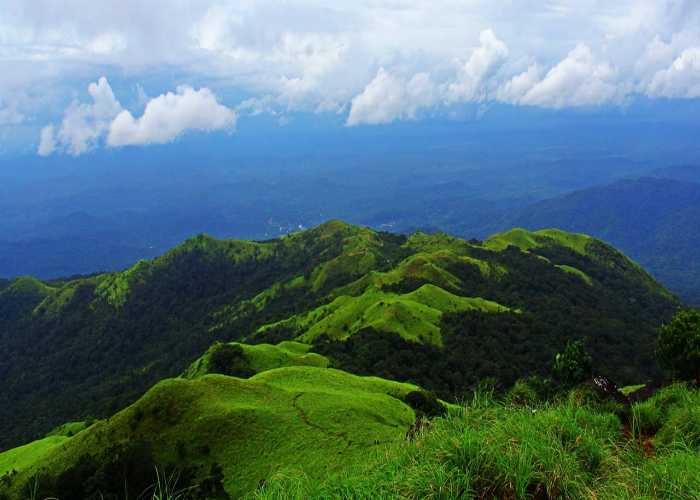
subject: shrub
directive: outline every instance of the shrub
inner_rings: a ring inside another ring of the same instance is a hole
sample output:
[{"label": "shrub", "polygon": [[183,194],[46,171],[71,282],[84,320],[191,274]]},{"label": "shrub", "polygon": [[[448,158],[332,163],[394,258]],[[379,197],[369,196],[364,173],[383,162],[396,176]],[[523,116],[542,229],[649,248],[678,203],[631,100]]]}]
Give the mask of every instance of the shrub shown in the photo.
[{"label": "shrub", "polygon": [[538,393],[528,380],[519,379],[508,391],[505,397],[505,402],[510,405],[521,406],[532,406],[540,401],[540,397]]},{"label": "shrub", "polygon": [[212,348],[210,353],[209,368],[209,373],[216,373],[243,378],[248,378],[256,373],[250,367],[245,357],[243,349],[240,345],[232,344],[216,343]]},{"label": "shrub", "polygon": [[591,377],[592,369],[592,359],[586,350],[583,341],[580,340],[576,341],[568,341],[563,353],[557,353],[553,367],[553,372],[556,379],[562,384],[566,386],[571,386],[583,382]]},{"label": "shrub", "polygon": [[684,380],[700,380],[700,311],[694,310],[685,310],[679,312],[672,318],[671,322],[662,326],[657,346],[657,357],[661,366],[672,371],[675,376]]},{"label": "shrub", "polygon": [[405,397],[405,403],[413,409],[418,417],[434,417],[442,415],[446,413],[446,409],[439,401],[435,395],[431,392],[419,390],[420,391],[410,391]]}]

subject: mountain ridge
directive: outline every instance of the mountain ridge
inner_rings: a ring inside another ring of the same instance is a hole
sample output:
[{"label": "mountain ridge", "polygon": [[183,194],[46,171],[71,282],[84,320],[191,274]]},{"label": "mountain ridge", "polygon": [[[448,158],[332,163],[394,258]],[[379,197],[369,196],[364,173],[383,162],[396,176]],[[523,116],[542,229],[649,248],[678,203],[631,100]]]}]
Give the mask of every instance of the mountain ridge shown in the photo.
[{"label": "mountain ridge", "polygon": [[[0,396],[1,448],[39,436],[63,422],[108,415],[133,402],[159,380],[182,373],[217,340],[275,344],[302,339],[312,343],[311,351],[329,358],[331,366],[355,373],[412,382],[437,392],[443,398],[457,398],[477,379],[493,375],[507,385],[526,372],[543,373],[549,358],[569,339],[587,337],[604,370],[616,369],[626,381],[658,376],[652,349],[655,329],[679,304],[643,270],[607,244],[591,239],[582,253],[580,237],[551,234],[526,251],[510,244],[494,250],[487,242],[470,242],[442,234],[403,236],[332,221],[318,227],[274,240],[254,242],[215,239],[204,235],[192,238],[158,258],[142,262],[125,271],[49,283],[30,281],[32,290],[52,289],[44,295],[28,294],[20,302],[9,300],[14,281],[0,292],[0,309],[10,321],[0,322],[0,372],[8,389]],[[354,300],[366,293],[375,308],[356,307],[351,314],[358,322],[352,337],[327,335],[333,330],[343,332],[341,319],[332,321],[315,335],[304,337],[316,320],[298,331],[284,327],[258,333],[260,327],[301,315],[310,319],[342,295]],[[435,358],[434,373],[415,367],[401,352],[420,358]],[[401,305],[394,315],[382,311],[380,303],[389,299]],[[435,343],[414,334],[432,330]],[[383,365],[376,356],[385,355]]]}]

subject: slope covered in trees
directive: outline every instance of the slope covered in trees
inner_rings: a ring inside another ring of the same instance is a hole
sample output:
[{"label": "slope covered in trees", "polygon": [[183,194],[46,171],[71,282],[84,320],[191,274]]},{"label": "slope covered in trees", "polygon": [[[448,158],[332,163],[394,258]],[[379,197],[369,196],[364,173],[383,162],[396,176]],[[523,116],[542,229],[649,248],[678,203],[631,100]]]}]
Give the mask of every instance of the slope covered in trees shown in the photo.
[{"label": "slope covered in trees", "polygon": [[[0,449],[39,437],[62,422],[105,417],[133,402],[158,381],[181,374],[216,341],[279,344],[284,341],[305,341],[304,354],[278,348],[265,363],[279,354],[284,364],[314,352],[326,358],[331,366],[364,375],[375,375],[420,385],[448,400],[461,398],[471,385],[488,376],[508,386],[521,376],[546,371],[553,356],[569,339],[586,338],[598,370],[624,382],[639,382],[660,375],[653,356],[656,328],[677,308],[677,301],[634,263],[608,245],[591,238],[554,231],[531,233],[520,230],[497,235],[485,242],[460,240],[443,234],[402,236],[332,221],[310,230],[266,242],[218,240],[205,236],[194,237],[157,259],[142,262],[123,272],[47,282],[22,277],[0,288],[0,376],[5,384],[0,395]],[[257,372],[250,359],[262,359],[263,351],[242,350],[239,367]]]}]

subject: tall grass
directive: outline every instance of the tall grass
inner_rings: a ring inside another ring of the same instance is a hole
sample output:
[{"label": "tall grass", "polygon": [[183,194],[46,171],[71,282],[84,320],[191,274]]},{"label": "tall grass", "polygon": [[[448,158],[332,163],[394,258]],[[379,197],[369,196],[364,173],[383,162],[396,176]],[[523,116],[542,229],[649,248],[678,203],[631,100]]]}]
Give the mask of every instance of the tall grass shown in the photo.
[{"label": "tall grass", "polygon": [[639,498],[690,499],[700,498],[700,394],[683,386],[671,386],[649,400],[634,406],[632,420],[638,434],[630,436],[618,415],[616,405],[598,401],[587,391],[575,390],[566,397],[552,403],[522,402],[523,398],[506,398],[505,402],[498,402],[490,392],[479,392],[459,409],[424,426],[410,441],[388,448],[383,462],[372,469],[358,468],[321,481],[290,472],[278,474],[251,496],[259,499],[344,498],[418,498],[436,499],[459,498],[597,498],[628,499]]}]

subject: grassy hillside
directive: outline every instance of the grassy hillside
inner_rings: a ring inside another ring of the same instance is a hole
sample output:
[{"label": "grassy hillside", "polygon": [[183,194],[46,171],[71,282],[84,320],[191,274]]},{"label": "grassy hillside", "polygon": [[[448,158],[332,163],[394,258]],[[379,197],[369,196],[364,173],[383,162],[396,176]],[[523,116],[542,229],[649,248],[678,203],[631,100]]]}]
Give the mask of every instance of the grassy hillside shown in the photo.
[{"label": "grassy hillside", "polygon": [[[587,338],[599,372],[614,373],[621,382],[632,383],[660,376],[653,353],[657,327],[678,305],[650,276],[614,248],[590,238],[561,232],[529,233],[522,231],[495,236],[486,242],[466,241],[441,234],[418,233],[407,237],[331,221],[316,228],[265,242],[218,240],[204,235],[190,239],[159,258],[141,262],[126,271],[44,283],[27,277],[11,282],[0,291],[0,372],[5,388],[0,394],[0,450],[37,438],[63,422],[105,417],[135,401],[160,379],[181,375],[217,341],[268,344],[278,347],[241,348],[234,372],[246,377],[278,363],[326,364],[355,373],[417,383],[447,399],[458,399],[481,377],[495,377],[506,386],[528,373],[546,374],[552,356],[571,338]],[[310,344],[309,353],[295,353],[284,340]]]},{"label": "grassy hillside", "polygon": [[402,499],[445,498],[583,498],[692,500],[700,494],[700,391],[684,385],[667,386],[649,399],[627,407],[597,395],[590,385],[580,386],[549,401],[541,400],[534,387],[523,381],[498,399],[489,391],[476,391],[463,405],[451,405],[447,414],[412,426],[416,414],[401,400],[408,400],[415,387],[375,378],[361,378],[331,369],[296,367],[269,370],[248,380],[210,374],[194,380],[173,379],[160,382],[133,406],[70,437],[54,436],[0,454],[0,496],[15,498],[32,491],[39,498],[50,495],[62,498],[120,498],[153,493],[159,476],[168,478],[171,492],[178,491],[181,499],[223,498],[288,499],[366,498]]},{"label": "grassy hillside", "polygon": [[[588,234],[609,242],[630,255],[664,284],[693,304],[700,304],[700,198],[700,184],[689,181],[697,179],[698,168],[690,169],[683,175],[676,175],[680,180],[672,180],[668,178],[644,178],[620,181],[610,185],[587,189],[556,198],[543,201],[518,211],[507,218],[506,225],[516,225],[532,229],[554,227]],[[658,176],[664,176],[666,171],[658,171]]]},{"label": "grassy hillside", "polygon": [[217,498],[224,493],[234,496],[253,490],[282,467],[295,469],[318,480],[354,464],[370,464],[382,457],[379,452],[386,444],[401,441],[415,419],[414,411],[401,400],[416,387],[375,378],[362,378],[336,370],[312,367],[290,367],[266,371],[247,380],[217,375],[207,375],[190,380],[172,379],[161,381],[134,404],[106,420],[100,421],[71,437],[53,436],[0,454],[0,491],[16,499],[37,483],[39,499],[49,495],[61,498],[86,498],[99,492],[107,497],[127,491],[130,498],[135,498],[154,482],[154,464],[166,471],[179,468],[182,482],[199,485],[198,493],[207,498]]},{"label": "grassy hillside", "polygon": [[231,375],[248,376],[268,370],[288,366],[312,366],[324,368],[329,365],[329,360],[325,357],[310,351],[311,345],[298,342],[286,341],[276,345],[265,344],[251,345],[234,342],[227,344],[215,343],[203,356],[199,358],[184,372],[183,377],[190,379],[199,377],[209,373],[222,373]]},{"label": "grassy hillside", "polygon": [[646,402],[637,404],[632,409],[629,423],[623,423],[613,405],[599,401],[580,388],[558,402],[540,403],[534,398],[525,403],[512,400],[496,401],[487,394],[476,397],[463,407],[423,428],[414,439],[391,446],[380,466],[356,467],[323,481],[311,480],[292,472],[279,474],[254,494],[257,499],[290,498],[294,499],[349,498],[579,498],[691,500],[700,496],[700,442],[698,438],[700,393],[681,386],[671,386]]},{"label": "grassy hillside", "polygon": [[273,324],[261,326],[256,333],[270,337],[278,330],[283,330],[287,336],[291,332],[302,341],[312,343],[322,335],[335,340],[344,340],[362,330],[369,328],[384,332],[396,333],[405,340],[424,344],[426,343],[441,346],[440,324],[443,313],[475,310],[495,313],[511,311],[508,307],[480,298],[459,297],[432,284],[426,284],[412,292],[404,294],[387,293],[373,287],[367,289],[360,296],[340,296],[327,305],[317,308],[306,314],[296,316]]}]

